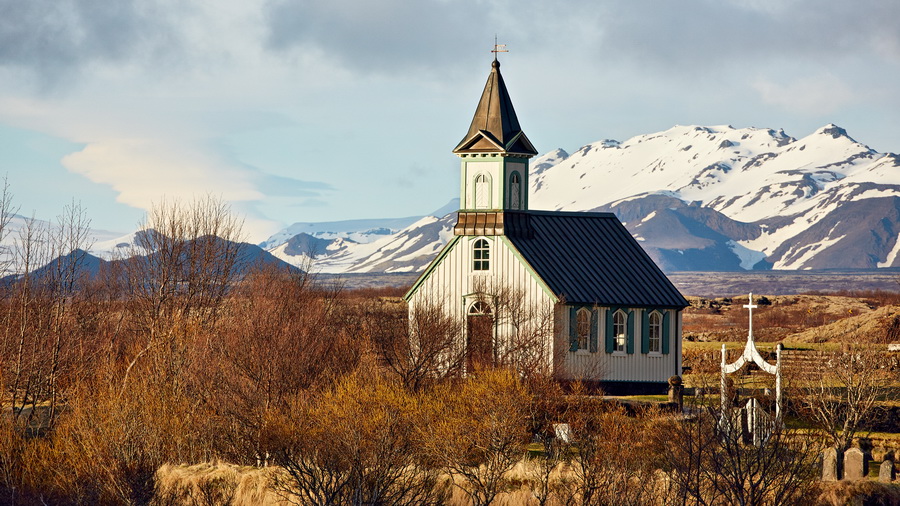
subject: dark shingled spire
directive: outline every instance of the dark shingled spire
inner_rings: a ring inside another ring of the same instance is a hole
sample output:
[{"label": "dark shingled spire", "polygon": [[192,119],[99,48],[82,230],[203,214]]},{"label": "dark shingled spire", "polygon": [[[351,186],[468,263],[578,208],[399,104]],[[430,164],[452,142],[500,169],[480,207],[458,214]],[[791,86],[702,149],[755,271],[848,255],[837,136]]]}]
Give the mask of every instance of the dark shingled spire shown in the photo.
[{"label": "dark shingled spire", "polygon": [[538,153],[522,131],[500,71],[500,62],[495,59],[492,63],[492,68],[473,119],[467,134],[452,152],[456,154],[477,153],[499,153],[523,155],[530,157]]}]

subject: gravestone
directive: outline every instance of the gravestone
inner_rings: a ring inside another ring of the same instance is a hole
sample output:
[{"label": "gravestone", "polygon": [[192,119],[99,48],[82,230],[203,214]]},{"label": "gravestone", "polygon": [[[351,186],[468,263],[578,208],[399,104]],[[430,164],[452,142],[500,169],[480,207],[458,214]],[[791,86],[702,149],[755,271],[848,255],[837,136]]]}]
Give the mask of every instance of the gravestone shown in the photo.
[{"label": "gravestone", "polygon": [[844,469],[843,479],[848,480],[857,480],[865,478],[868,474],[868,456],[861,449],[853,447],[847,450],[844,455],[844,462],[843,471]]},{"label": "gravestone", "polygon": [[836,481],[840,479],[838,467],[838,453],[836,449],[831,447],[824,450],[823,457],[822,481]]},{"label": "gravestone", "polygon": [[881,463],[879,470],[879,481],[883,483],[889,483],[893,481],[895,477],[895,473],[894,464],[892,460],[886,460]]},{"label": "gravestone", "polygon": [[557,423],[553,425],[554,432],[558,441],[565,444],[570,444],[572,440],[572,432],[569,424],[565,423]]}]

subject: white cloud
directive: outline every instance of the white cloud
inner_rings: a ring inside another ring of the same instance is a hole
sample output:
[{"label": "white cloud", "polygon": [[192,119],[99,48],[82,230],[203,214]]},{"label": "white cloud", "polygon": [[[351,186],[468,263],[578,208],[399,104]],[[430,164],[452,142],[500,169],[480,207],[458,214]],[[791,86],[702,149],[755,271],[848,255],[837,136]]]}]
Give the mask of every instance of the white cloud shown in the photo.
[{"label": "white cloud", "polygon": [[118,202],[145,209],[162,196],[188,199],[203,191],[218,195],[229,201],[249,201],[261,199],[263,195],[255,190],[245,172],[239,168],[230,166],[229,161],[216,158],[210,153],[201,151],[193,146],[180,146],[171,140],[155,139],[123,139],[110,138],[86,145],[81,151],[66,156],[62,162],[65,167],[97,183],[109,185],[119,193]]},{"label": "white cloud", "polygon": [[777,83],[768,79],[760,78],[753,83],[753,88],[758,92],[761,99],[764,103],[777,106],[794,113],[811,116],[828,116],[854,102],[855,98],[852,89],[839,78],[829,73],[819,75],[799,77],[787,83]]}]

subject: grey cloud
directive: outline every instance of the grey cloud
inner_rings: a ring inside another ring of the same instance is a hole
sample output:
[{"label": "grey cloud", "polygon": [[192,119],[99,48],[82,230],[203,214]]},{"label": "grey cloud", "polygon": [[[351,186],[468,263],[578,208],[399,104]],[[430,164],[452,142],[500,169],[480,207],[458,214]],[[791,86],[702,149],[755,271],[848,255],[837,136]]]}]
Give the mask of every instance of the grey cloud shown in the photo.
[{"label": "grey cloud", "polygon": [[265,6],[269,31],[267,43],[272,50],[282,51],[296,47],[318,49],[351,69],[368,73],[386,73],[398,70],[421,70],[446,73],[463,64],[466,56],[480,50],[484,51],[481,57],[487,57],[494,33],[498,31],[506,42],[515,37],[541,38],[541,34],[536,29],[539,18],[526,22],[535,11],[528,9],[528,3],[485,2],[476,0],[447,1],[441,0],[384,0],[376,2],[339,0],[324,2],[313,0],[273,0]]},{"label": "grey cloud", "polygon": [[739,3],[730,3],[719,0],[697,0],[638,2],[619,0],[615,17],[609,19],[602,40],[603,52],[638,64],[649,63],[676,68],[690,65],[694,68],[729,62],[739,65],[753,60],[778,58],[808,60],[825,64],[833,63],[835,59],[851,54],[856,55],[886,42],[888,47],[898,46],[898,32],[893,25],[900,14],[900,3],[862,0],[856,2],[809,0],[775,3],[772,9],[755,9]]},{"label": "grey cloud", "polygon": [[14,66],[32,70],[43,84],[51,84],[57,80],[68,79],[84,65],[95,61],[122,62],[138,58],[146,61],[158,57],[169,57],[171,48],[176,46],[178,37],[169,20],[178,17],[172,8],[163,9],[148,1],[128,0],[96,1],[91,0],[0,0],[0,66]]}]

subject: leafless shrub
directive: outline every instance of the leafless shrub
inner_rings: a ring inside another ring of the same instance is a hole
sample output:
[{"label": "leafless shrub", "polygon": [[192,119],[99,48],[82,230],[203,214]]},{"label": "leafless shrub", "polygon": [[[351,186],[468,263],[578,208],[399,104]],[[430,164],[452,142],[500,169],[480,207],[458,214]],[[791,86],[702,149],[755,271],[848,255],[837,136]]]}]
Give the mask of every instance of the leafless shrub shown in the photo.
[{"label": "leafless shrub", "polygon": [[419,437],[416,430],[419,415],[418,399],[408,391],[377,376],[357,372],[338,381],[334,387],[317,396],[300,395],[290,414],[281,415],[271,425],[271,437],[276,461],[285,471],[284,475],[275,475],[274,486],[290,501],[299,504],[390,504],[394,505],[441,504],[447,497],[447,485],[442,482],[437,471],[419,457]]},{"label": "leafless shrub", "polygon": [[509,486],[507,474],[521,460],[529,435],[527,429],[529,395],[514,373],[507,369],[484,369],[468,376],[462,383],[439,385],[430,397],[426,421],[418,427],[423,439],[423,449],[431,462],[444,468],[454,480],[454,484],[462,490],[475,505],[492,504]]},{"label": "leafless shrub", "polygon": [[859,431],[864,429],[864,421],[878,403],[888,393],[893,382],[897,381],[899,372],[890,368],[889,358],[878,350],[860,347],[825,355],[800,376],[792,381],[791,397],[800,415],[809,420],[824,433],[835,448],[841,452],[848,449]]},{"label": "leafless shrub", "polygon": [[409,389],[418,392],[435,382],[459,376],[463,370],[465,358],[461,323],[448,315],[442,304],[421,303],[414,305],[408,313],[402,306],[399,312],[395,306],[380,300],[373,300],[362,306],[365,332],[371,339],[375,349],[386,366]]},{"label": "leafless shrub", "polygon": [[671,419],[658,425],[653,433],[657,441],[655,446],[669,481],[668,500],[675,503],[704,505],[721,504],[762,505],[793,504],[805,496],[817,470],[815,463],[822,448],[818,440],[804,433],[775,426],[765,443],[759,446],[745,443],[740,427],[721,423],[721,412],[715,408],[696,406],[691,417],[683,419]]}]

